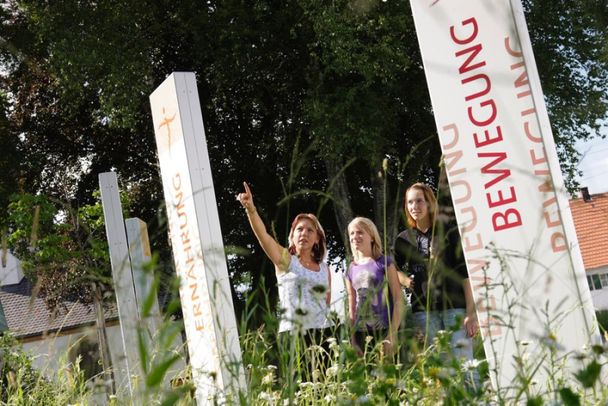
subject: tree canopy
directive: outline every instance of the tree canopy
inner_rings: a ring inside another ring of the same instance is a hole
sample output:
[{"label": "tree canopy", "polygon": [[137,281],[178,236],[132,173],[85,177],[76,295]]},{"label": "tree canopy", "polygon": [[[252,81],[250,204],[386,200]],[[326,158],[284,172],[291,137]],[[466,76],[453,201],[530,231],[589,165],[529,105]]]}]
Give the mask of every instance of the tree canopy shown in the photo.
[{"label": "tree canopy", "polygon": [[[298,211],[317,212],[326,229],[334,257],[345,256],[343,233],[348,220],[357,214],[373,218],[390,242],[400,226],[404,184],[421,179],[436,184],[439,171],[440,150],[408,1],[339,0],[235,1],[101,1],[97,2],[9,0],[0,9],[0,107],[0,170],[0,204],[7,208],[9,191],[41,194],[64,201],[76,209],[93,203],[99,172],[115,170],[130,199],[132,214],[147,221],[154,250],[160,254],[161,266],[171,273],[171,258],[167,243],[165,217],[148,96],[172,71],[196,71],[225,245],[245,248],[246,255],[229,255],[229,267],[234,286],[259,286],[263,279],[273,281],[272,268],[255,242],[239,205],[233,200],[244,180],[250,182],[264,220],[280,242],[285,242],[290,220]],[[573,143],[596,134],[607,114],[608,76],[607,4],[603,2],[527,0],[524,7],[563,170],[572,188],[578,156]],[[239,304],[245,299],[234,292]]]}]

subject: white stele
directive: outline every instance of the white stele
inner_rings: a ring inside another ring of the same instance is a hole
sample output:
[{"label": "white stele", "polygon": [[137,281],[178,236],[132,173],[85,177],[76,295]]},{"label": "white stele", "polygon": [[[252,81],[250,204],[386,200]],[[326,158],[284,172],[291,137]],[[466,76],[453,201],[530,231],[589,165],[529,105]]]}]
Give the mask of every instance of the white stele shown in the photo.
[{"label": "white stele", "polygon": [[[411,4],[452,197],[461,233],[464,252],[477,306],[477,311],[494,388],[508,389],[517,384],[516,375],[522,371],[517,360],[524,360],[528,368],[539,367],[534,378],[541,388],[553,376],[566,375],[581,367],[574,355],[585,346],[600,339],[570,210],[521,6],[518,0],[411,0]],[[549,347],[556,349],[552,358]]]},{"label": "white stele", "polygon": [[124,372],[124,381],[131,396],[137,396],[132,381],[133,376],[143,377],[139,352],[133,349],[138,348],[137,328],[138,318],[138,307],[136,298],[124,220],[120,200],[116,172],[107,172],[99,174],[99,180],[106,232],[112,269],[112,273],[121,329],[123,348],[119,349],[113,349],[114,352],[118,351],[122,353],[126,364]]},{"label": "white stele", "polygon": [[239,390],[245,390],[245,382],[238,336],[215,195],[195,75],[189,72],[177,72],[172,74],[151,94],[150,99],[173,253],[177,275],[180,279],[180,294],[193,378],[197,390],[196,399],[199,404],[209,403],[214,398],[234,397]]}]

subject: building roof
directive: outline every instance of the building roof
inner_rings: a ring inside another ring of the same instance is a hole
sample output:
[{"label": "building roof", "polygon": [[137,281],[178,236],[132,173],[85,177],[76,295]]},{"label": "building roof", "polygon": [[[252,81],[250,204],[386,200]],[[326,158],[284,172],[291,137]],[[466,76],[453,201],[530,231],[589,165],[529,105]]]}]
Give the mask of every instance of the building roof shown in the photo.
[{"label": "building roof", "polygon": [[[43,298],[32,296],[33,285],[24,277],[19,284],[4,286],[0,289],[0,299],[8,328],[16,337],[22,338],[38,336],[63,330],[63,331],[95,323],[96,319],[93,306],[83,304],[79,302],[64,302],[65,309],[58,309],[54,317],[47,308]],[[117,318],[116,307],[105,310],[106,320],[112,320]]]},{"label": "building roof", "polygon": [[608,193],[590,195],[591,200],[585,201],[583,197],[570,200],[570,207],[572,214],[584,264],[586,270],[590,270],[608,265]]}]

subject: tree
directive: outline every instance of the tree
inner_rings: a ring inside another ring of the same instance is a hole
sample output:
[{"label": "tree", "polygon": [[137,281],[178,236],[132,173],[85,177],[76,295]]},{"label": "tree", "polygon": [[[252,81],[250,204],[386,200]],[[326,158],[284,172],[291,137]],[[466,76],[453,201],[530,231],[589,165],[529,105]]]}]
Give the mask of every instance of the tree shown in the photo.
[{"label": "tree", "polygon": [[574,176],[578,173],[577,166],[580,156],[575,147],[576,140],[586,140],[601,134],[600,129],[607,127],[608,109],[608,31],[606,22],[608,18],[608,5],[603,1],[568,2],[535,1],[527,0],[523,2],[534,52],[540,76],[560,162],[567,186],[573,192],[577,186]]},{"label": "tree", "polygon": [[[48,2],[12,0],[2,10],[0,61],[6,67],[1,86],[8,103],[9,139],[18,140],[16,151],[23,156],[23,190],[68,199],[74,207],[92,202],[90,193],[97,188],[97,172],[117,170],[123,189],[129,191],[133,211],[148,222],[154,247],[161,255],[161,267],[170,271],[171,258],[166,241],[166,227],[147,95],[173,70],[196,71],[225,243],[252,253],[228,257],[233,285],[259,286],[263,279],[274,280],[272,269],[246,226],[246,220],[234,199],[243,179],[252,183],[258,206],[278,240],[285,243],[290,220],[297,211],[317,211],[331,238],[332,254],[345,256],[343,234],[347,221],[356,213],[374,218],[390,243],[399,226],[404,186],[419,178],[437,184],[440,152],[409,6],[406,1],[291,0],[281,3],[259,0],[244,4],[239,1],[179,1]],[[564,171],[572,176],[576,167],[575,140],[591,136],[607,113],[606,6],[599,2],[568,2],[568,8],[546,0],[524,1],[531,36]],[[234,291],[238,304],[245,298]]]},{"label": "tree", "polygon": [[111,281],[108,250],[105,233],[101,203],[75,208],[57,200],[50,199],[42,195],[36,196],[26,194],[15,195],[9,205],[8,220],[9,231],[8,242],[15,255],[20,258],[25,275],[36,287],[37,294],[44,296],[48,309],[53,310],[64,305],[65,301],[77,301],[87,304],[93,303],[96,288],[102,293],[108,291]]}]

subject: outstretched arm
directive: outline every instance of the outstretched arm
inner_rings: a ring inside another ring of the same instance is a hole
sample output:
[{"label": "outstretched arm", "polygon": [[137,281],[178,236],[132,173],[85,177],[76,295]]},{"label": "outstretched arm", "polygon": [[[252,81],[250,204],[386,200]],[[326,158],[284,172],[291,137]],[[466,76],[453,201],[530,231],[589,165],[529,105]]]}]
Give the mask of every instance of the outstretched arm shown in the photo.
[{"label": "outstretched arm", "polygon": [[247,183],[243,181],[244,192],[238,194],[237,199],[245,209],[252,229],[262,248],[268,257],[277,269],[282,269],[285,264],[282,264],[282,259],[285,248],[280,245],[267,231],[265,226],[256,209],[253,201],[253,197],[250,189]]}]

